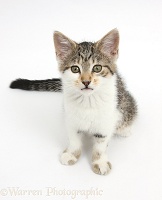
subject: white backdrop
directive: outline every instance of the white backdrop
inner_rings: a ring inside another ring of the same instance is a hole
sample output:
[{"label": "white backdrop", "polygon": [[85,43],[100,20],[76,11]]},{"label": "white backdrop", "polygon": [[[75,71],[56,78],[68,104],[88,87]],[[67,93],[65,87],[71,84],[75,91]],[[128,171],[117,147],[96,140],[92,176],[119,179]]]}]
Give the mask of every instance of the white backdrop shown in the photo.
[{"label": "white backdrop", "polygon": [[[161,184],[162,174],[162,82],[161,78],[162,58],[162,0],[154,0],[133,1],[125,0],[98,0],[68,0],[0,0],[0,96],[0,198],[7,199],[76,199],[127,200],[162,200],[162,194]],[[82,157],[76,165],[67,167],[60,164],[59,156],[66,146],[67,142],[66,131],[64,127],[62,104],[62,95],[57,93],[39,92],[29,92],[9,89],[9,83],[16,78],[42,79],[59,77],[54,51],[52,34],[54,30],[60,31],[74,40],[81,42],[85,40],[94,41],[99,39],[116,26],[120,31],[120,56],[118,62],[119,71],[125,79],[129,88],[137,100],[139,108],[139,116],[130,138],[113,138],[108,149],[108,155],[113,168],[109,176],[100,176],[91,172],[89,147],[85,145]]]}]

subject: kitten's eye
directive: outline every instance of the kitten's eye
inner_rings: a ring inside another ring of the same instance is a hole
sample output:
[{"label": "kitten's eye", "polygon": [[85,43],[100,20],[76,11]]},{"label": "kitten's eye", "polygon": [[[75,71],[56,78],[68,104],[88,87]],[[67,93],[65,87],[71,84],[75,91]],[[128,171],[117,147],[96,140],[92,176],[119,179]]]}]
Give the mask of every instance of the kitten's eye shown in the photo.
[{"label": "kitten's eye", "polygon": [[102,70],[102,66],[100,65],[95,65],[92,70],[93,72],[98,73]]},{"label": "kitten's eye", "polygon": [[80,72],[80,68],[77,66],[72,66],[71,69],[72,72],[75,73],[79,73]]}]

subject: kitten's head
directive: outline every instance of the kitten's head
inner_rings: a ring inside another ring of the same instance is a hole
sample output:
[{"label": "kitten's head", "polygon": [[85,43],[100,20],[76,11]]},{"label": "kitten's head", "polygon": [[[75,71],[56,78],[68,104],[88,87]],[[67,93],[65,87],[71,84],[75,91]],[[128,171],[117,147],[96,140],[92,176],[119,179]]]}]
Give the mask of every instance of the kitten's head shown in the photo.
[{"label": "kitten's head", "polygon": [[63,76],[64,85],[72,89],[72,90],[79,91],[84,94],[90,94],[92,93],[103,85],[105,80],[112,77],[116,70],[116,65],[115,63],[118,57],[119,34],[117,29],[113,29],[100,40],[94,43],[88,42],[77,43],[67,37],[59,32],[54,32],[54,42],[56,53],[57,61],[58,59],[59,69]]}]

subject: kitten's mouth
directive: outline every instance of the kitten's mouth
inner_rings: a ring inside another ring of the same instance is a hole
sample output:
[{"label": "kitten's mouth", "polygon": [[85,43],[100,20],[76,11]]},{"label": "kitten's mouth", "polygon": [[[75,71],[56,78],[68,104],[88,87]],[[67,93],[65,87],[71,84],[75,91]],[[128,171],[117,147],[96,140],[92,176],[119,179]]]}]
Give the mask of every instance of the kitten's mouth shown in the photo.
[{"label": "kitten's mouth", "polygon": [[82,90],[94,90],[92,88],[86,87],[84,88],[80,89]]}]

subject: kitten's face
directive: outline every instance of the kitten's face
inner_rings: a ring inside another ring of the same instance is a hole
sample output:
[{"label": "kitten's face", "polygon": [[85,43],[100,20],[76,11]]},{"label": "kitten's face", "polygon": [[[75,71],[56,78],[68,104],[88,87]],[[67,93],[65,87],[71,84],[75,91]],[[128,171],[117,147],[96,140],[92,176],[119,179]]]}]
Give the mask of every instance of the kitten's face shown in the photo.
[{"label": "kitten's face", "polygon": [[59,32],[55,32],[54,37],[55,46],[57,59],[59,64],[59,68],[62,74],[64,86],[71,90],[85,94],[91,94],[98,89],[104,85],[105,81],[111,77],[114,73],[116,68],[115,62],[118,56],[118,50],[119,36],[118,31],[115,29],[110,32],[104,37],[96,43],[87,42],[83,42],[79,44],[71,40]]}]

